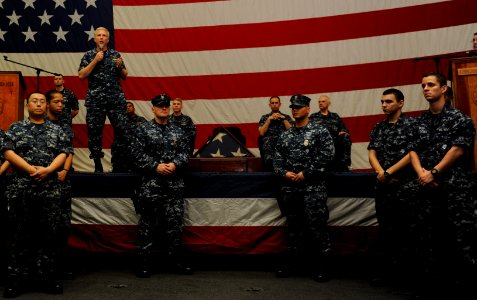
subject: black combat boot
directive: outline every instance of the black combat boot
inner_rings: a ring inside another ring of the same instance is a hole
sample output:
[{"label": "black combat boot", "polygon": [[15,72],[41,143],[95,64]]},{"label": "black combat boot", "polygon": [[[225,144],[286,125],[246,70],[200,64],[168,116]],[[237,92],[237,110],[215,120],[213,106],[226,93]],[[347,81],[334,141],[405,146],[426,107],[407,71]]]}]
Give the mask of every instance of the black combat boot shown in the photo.
[{"label": "black combat boot", "polygon": [[318,259],[316,261],[313,265],[313,268],[311,274],[312,279],[317,282],[327,282],[331,280],[329,264],[330,264],[330,258],[329,256],[325,256]]},{"label": "black combat boot", "polygon": [[21,287],[19,283],[20,282],[12,281],[10,280],[7,284],[4,289],[3,296],[3,298],[15,298],[21,295],[22,291],[21,292]]},{"label": "black combat boot", "polygon": [[152,273],[151,268],[151,263],[149,259],[148,258],[139,256],[137,259],[136,270],[135,272],[137,277],[140,278],[147,278],[151,277]]},{"label": "black combat boot", "polygon": [[183,275],[190,275],[194,274],[194,270],[193,269],[187,262],[185,258],[184,252],[185,252],[183,248],[179,247],[180,248],[169,252],[170,262],[171,260],[172,265],[172,269],[175,273]]},{"label": "black combat boot", "polygon": [[173,268],[174,272],[181,275],[193,275],[194,273],[194,271],[192,267],[183,261],[179,260],[174,263]]},{"label": "black combat boot", "polygon": [[54,280],[50,279],[42,279],[44,280],[40,280],[37,284],[38,290],[45,293],[54,295],[63,294],[63,285],[58,282]]},{"label": "black combat boot", "polygon": [[279,259],[280,261],[276,269],[275,274],[277,278],[287,278],[291,275],[294,263],[293,255],[290,250],[286,250],[283,254],[281,254]]}]

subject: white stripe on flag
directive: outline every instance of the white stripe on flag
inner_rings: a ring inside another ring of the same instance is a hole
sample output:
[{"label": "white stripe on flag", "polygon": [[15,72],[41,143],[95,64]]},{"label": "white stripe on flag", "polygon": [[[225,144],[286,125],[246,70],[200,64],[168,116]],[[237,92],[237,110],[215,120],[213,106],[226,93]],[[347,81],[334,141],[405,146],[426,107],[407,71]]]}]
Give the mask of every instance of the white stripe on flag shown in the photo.
[{"label": "white stripe on flag", "polygon": [[[184,222],[184,226],[284,226],[286,222],[279,209],[275,198],[186,198]],[[118,225],[136,225],[139,217],[135,213],[131,199],[127,198],[73,198],[72,205],[73,212],[72,224]],[[331,197],[327,200],[330,211],[330,216],[328,224],[332,226],[373,226],[377,225],[375,214],[373,198],[345,198]]]}]

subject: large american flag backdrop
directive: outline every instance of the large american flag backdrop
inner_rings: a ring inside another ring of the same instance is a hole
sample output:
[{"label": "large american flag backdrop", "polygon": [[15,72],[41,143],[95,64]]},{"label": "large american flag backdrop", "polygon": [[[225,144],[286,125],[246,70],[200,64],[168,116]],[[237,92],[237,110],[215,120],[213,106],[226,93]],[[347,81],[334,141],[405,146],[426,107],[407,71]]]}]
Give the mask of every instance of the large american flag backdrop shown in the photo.
[{"label": "large american flag backdrop", "polygon": [[[392,86],[401,89],[406,96],[405,111],[415,113],[427,107],[418,87],[422,73],[440,68],[446,74],[449,60],[444,58],[436,65],[433,57],[470,50],[472,34],[477,31],[477,1],[473,0],[345,0],[331,1],[309,0],[235,0],[227,1],[180,0],[0,0],[0,53],[9,59],[65,76],[65,85],[76,93],[79,99],[85,98],[87,83],[77,77],[79,62],[84,52],[93,47],[94,28],[104,26],[111,30],[111,46],[121,52],[129,71],[129,78],[122,83],[127,99],[134,102],[139,114],[152,118],[150,99],[161,92],[185,99],[184,112],[192,117],[198,128],[196,149],[203,145],[216,126],[238,126],[246,137],[246,146],[257,156],[258,119],[268,111],[268,96],[281,95],[284,113],[289,113],[288,102],[291,95],[298,93],[306,94],[313,99],[312,110],[316,112],[318,95],[327,94],[333,99],[331,109],[341,115],[349,128],[353,142],[352,153],[352,167],[356,170],[369,168],[366,148],[372,126],[382,118],[379,99],[382,91]],[[80,113],[74,120],[75,170],[92,172],[93,166],[88,156],[84,101],[80,100]],[[29,92],[37,88],[36,70],[1,60],[0,71],[22,71]],[[40,72],[40,90],[45,91],[54,87],[52,74]],[[109,150],[112,139],[112,128],[108,123],[105,130],[106,165],[109,161]]]}]

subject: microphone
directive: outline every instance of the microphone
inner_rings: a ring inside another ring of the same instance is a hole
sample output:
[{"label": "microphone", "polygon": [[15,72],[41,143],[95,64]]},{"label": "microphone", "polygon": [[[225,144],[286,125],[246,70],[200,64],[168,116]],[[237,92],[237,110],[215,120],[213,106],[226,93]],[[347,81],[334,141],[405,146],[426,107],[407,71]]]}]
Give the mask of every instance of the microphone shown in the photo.
[{"label": "microphone", "polygon": [[102,51],[103,51],[104,45],[105,44],[99,44],[99,50]]}]

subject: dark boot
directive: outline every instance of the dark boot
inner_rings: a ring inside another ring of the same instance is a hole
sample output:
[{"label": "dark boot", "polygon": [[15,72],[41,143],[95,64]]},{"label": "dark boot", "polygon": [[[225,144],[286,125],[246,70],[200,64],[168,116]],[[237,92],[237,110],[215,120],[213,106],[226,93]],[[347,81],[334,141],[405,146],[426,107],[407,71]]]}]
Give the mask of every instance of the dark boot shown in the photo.
[{"label": "dark boot", "polygon": [[95,158],[94,160],[95,168],[94,172],[97,173],[103,173],[103,167],[101,162],[101,158]]},{"label": "dark boot", "polygon": [[25,278],[8,274],[6,280],[6,282],[3,295],[4,298],[15,298],[19,296],[24,292],[26,287],[28,286]]},{"label": "dark boot", "polygon": [[316,268],[312,273],[312,279],[317,282],[327,282],[331,280],[331,275],[330,277],[329,271],[322,268]]},{"label": "dark boot", "polygon": [[17,282],[11,281],[6,284],[3,294],[3,298],[15,298],[22,294],[21,293],[21,288],[19,283]]},{"label": "dark boot", "polygon": [[179,260],[174,263],[173,268],[174,272],[178,274],[185,275],[193,275],[194,273],[194,271],[192,267],[185,262],[180,260]]},{"label": "dark boot", "polygon": [[54,280],[53,280],[43,279],[45,280],[41,280],[37,283],[39,291],[49,294],[55,295],[62,294],[63,294],[63,286],[58,282]]},{"label": "dark boot", "polygon": [[194,274],[194,270],[186,260],[185,257],[184,250],[182,247],[178,247],[180,248],[169,252],[170,261],[172,262],[172,269],[175,273],[183,275],[190,275]]},{"label": "dark boot", "polygon": [[151,267],[151,263],[149,259],[144,257],[138,257],[136,266],[136,270],[135,272],[137,277],[140,278],[147,278],[151,277],[152,273]]},{"label": "dark boot", "polygon": [[276,269],[275,274],[277,278],[287,278],[291,275],[294,263],[293,255],[290,250],[288,250],[281,254],[279,259],[280,261]]},{"label": "dark boot", "polygon": [[277,278],[286,278],[290,277],[290,272],[291,274],[290,267],[288,264],[280,264],[277,268],[275,274]]},{"label": "dark boot", "polygon": [[319,259],[313,264],[313,268],[311,274],[312,279],[317,282],[327,282],[331,280],[329,264],[330,264],[330,257],[323,257]]}]

